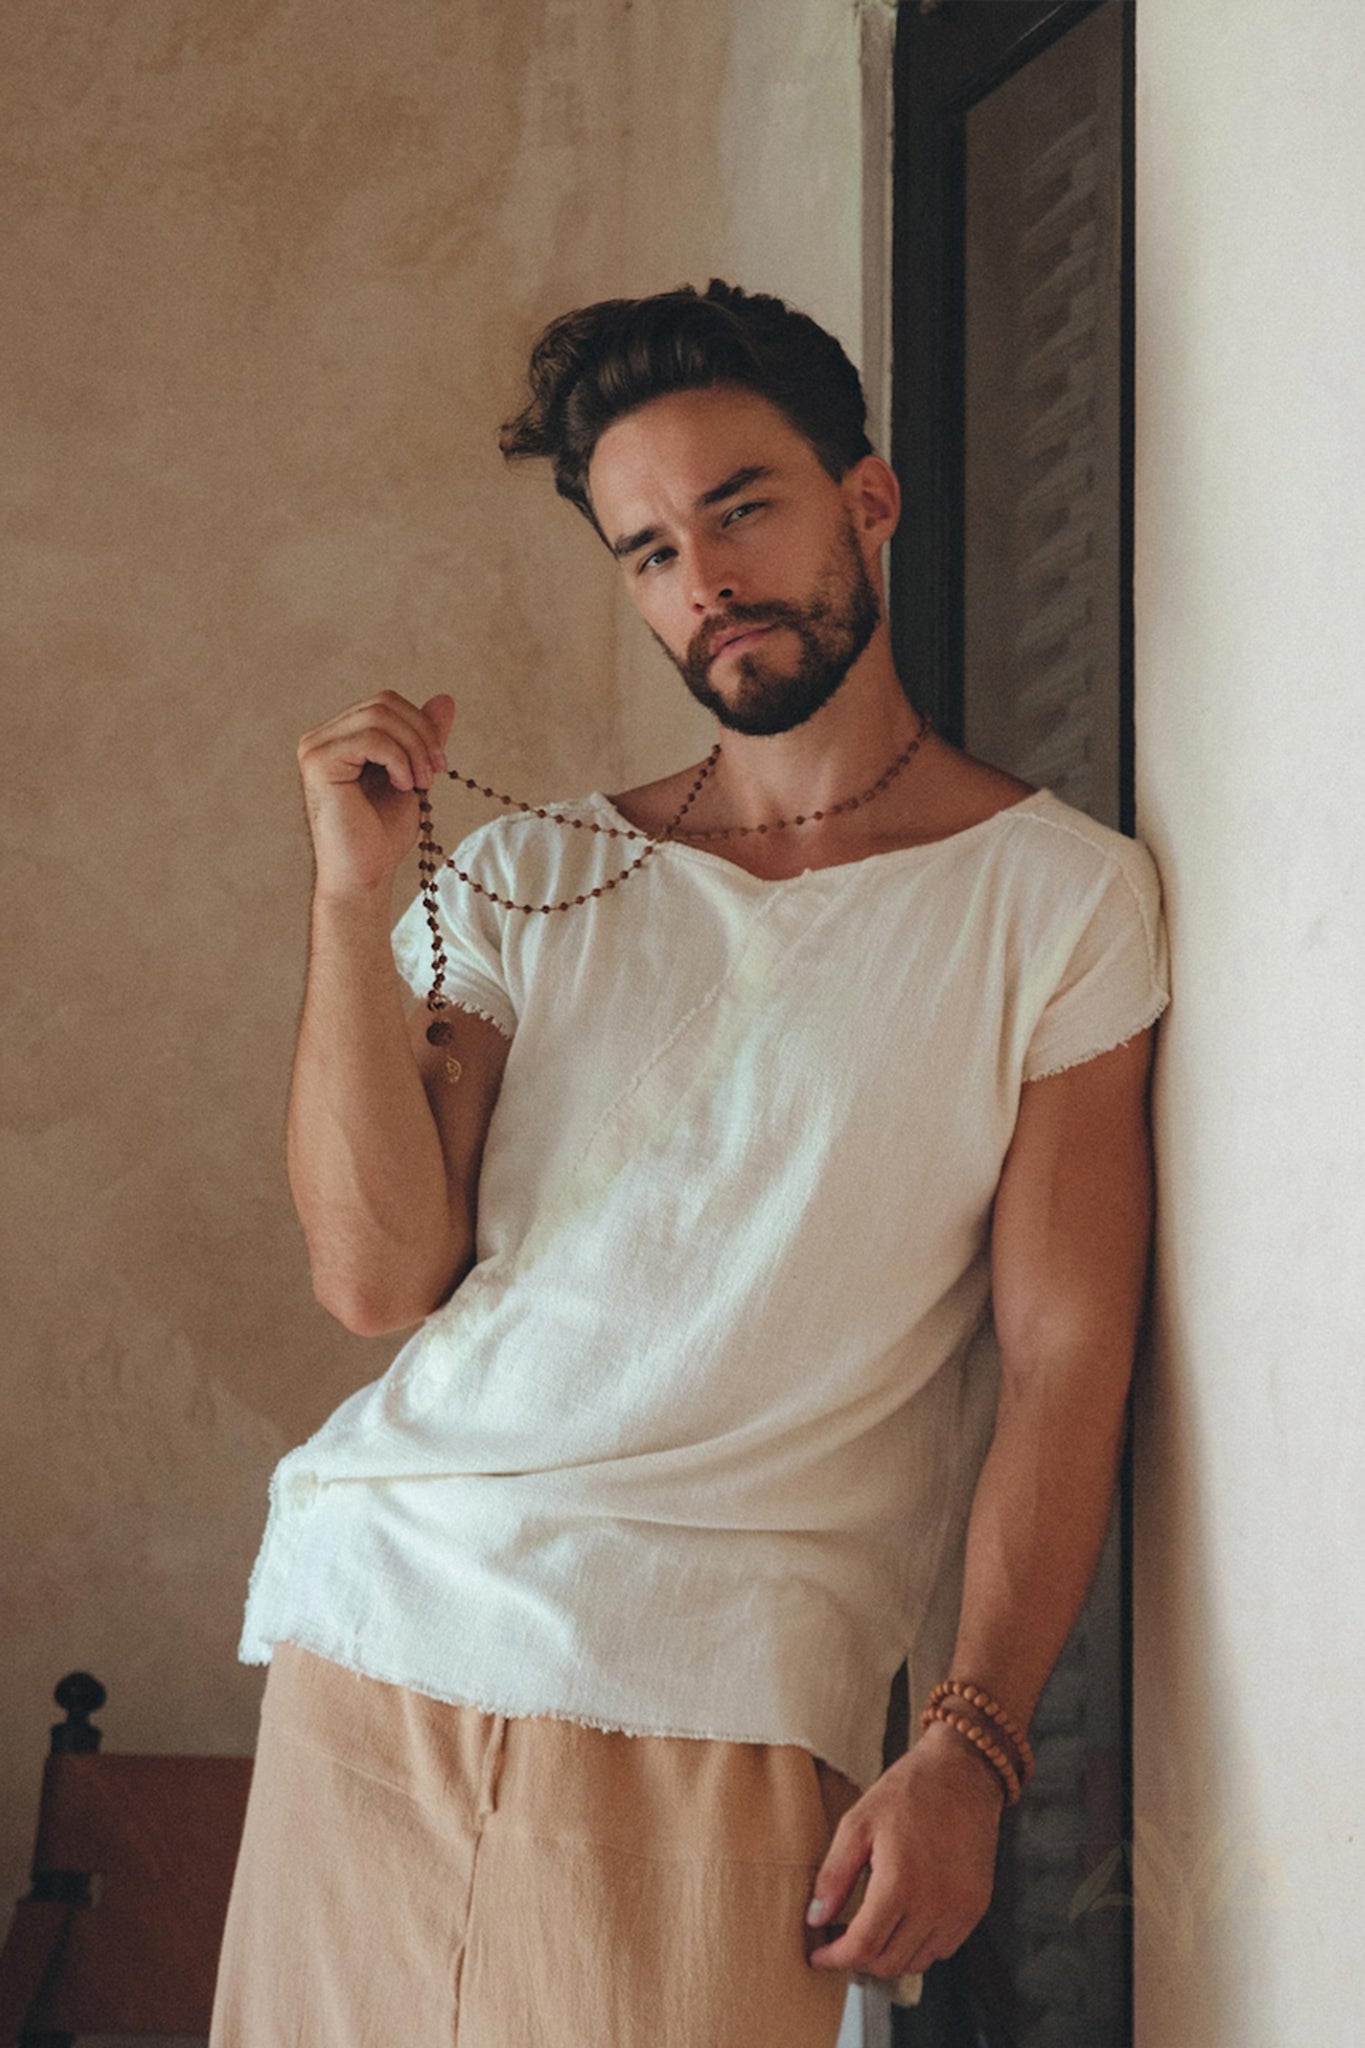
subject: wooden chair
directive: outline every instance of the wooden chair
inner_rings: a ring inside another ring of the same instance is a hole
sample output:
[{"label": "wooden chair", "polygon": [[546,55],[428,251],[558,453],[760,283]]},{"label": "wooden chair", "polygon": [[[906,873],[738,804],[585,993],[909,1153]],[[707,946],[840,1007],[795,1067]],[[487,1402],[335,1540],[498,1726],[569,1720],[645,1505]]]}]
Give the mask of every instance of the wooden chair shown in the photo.
[{"label": "wooden chair", "polygon": [[82,2034],[208,2035],[218,1956],[252,1771],[250,1757],[99,1754],[101,1731],[88,1719],[106,1700],[104,1687],[78,1671],[62,1679],[54,1693],[68,1719],[54,1726],[42,1786],[30,1894],[18,1902],[0,1960],[0,2048],[67,2048]]}]

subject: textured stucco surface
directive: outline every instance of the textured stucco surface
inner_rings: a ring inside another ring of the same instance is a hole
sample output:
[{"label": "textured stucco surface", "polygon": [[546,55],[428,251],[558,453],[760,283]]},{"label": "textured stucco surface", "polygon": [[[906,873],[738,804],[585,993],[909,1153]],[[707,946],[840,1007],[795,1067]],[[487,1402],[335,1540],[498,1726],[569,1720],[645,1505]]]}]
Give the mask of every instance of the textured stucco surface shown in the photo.
[{"label": "textured stucco surface", "polygon": [[1359,377],[1365,270],[1365,14],[1350,0],[1303,9],[1272,0],[1214,9],[1143,0],[1137,15],[1138,298],[1136,567],[1138,824],[1162,867],[1171,940],[1173,1004],[1160,1032],[1154,1099],[1160,1178],[1152,1371],[1140,1383],[1136,1428],[1134,1592],[1137,2038],[1141,2048],[1342,2048],[1365,2037],[1359,1922],[1365,1875],[1365,1770],[1359,1728],[1365,1669],[1359,1562],[1365,1550],[1365,1103],[1360,1022],[1365,1003],[1365,694],[1360,685],[1365,626],[1365,390]]},{"label": "textured stucco surface", "polygon": [[[14,0],[0,23],[3,262],[4,624],[11,707],[4,812],[6,942],[14,964],[5,1009],[6,1361],[0,1895],[20,1885],[54,1679],[79,1664],[108,1685],[107,1742],[122,1749],[250,1750],[263,1673],[236,1665],[237,1624],[273,1460],[393,1356],[398,1340],[352,1338],[315,1306],[284,1174],[282,1127],[303,964],[310,865],[293,755],[302,730],[379,687],[457,697],[455,758],[527,796],[623,785],[704,752],[710,729],[620,601],[599,544],[535,469],[509,475],[495,449],[496,424],[518,400],[526,345],[545,317],[588,298],[728,275],[793,296],[859,346],[857,27],[845,6],[704,0],[679,37],[675,10],[638,0],[524,0],[497,10],[442,0],[233,0],[231,5]],[[446,788],[437,811],[446,847],[489,809]]]}]

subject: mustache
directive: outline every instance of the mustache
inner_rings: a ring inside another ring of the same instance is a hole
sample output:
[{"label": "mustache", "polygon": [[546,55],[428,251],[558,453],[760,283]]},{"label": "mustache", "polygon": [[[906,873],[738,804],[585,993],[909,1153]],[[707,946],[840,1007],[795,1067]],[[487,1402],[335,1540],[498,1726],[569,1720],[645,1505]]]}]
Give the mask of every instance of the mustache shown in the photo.
[{"label": "mustache", "polygon": [[695,636],[690,652],[693,659],[709,662],[719,642],[738,631],[762,626],[795,625],[805,618],[798,606],[766,605],[734,605],[724,619],[710,623]]}]

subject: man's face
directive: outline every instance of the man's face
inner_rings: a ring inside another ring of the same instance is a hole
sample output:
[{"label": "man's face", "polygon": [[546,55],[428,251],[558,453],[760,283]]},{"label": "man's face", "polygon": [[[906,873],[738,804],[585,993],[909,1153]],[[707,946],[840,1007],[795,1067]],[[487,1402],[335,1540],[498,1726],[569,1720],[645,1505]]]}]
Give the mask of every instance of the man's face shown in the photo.
[{"label": "man's face", "polygon": [[809,444],[764,397],[737,386],[719,386],[656,399],[614,423],[599,439],[589,467],[589,490],[598,521],[623,568],[635,604],[692,694],[730,730],[771,735],[799,726],[830,699],[870,640],[882,613],[845,486],[829,477]]}]

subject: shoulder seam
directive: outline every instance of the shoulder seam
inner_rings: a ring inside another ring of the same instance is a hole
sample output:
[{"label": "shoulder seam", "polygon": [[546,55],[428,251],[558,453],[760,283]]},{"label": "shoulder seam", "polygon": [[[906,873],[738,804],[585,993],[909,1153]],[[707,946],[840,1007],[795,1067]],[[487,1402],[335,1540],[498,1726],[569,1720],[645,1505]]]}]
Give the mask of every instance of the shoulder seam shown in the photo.
[{"label": "shoulder seam", "polygon": [[[1023,812],[1024,819],[1032,819],[1091,847],[1107,864],[1121,875],[1136,909],[1143,932],[1149,975],[1154,988],[1158,987],[1154,931],[1148,915],[1148,907],[1136,886],[1126,861],[1114,845],[1101,843],[1065,818],[1052,817],[1036,810]],[[1137,849],[1156,868],[1150,851],[1140,839],[1111,827],[1102,827],[1132,849]]]}]

